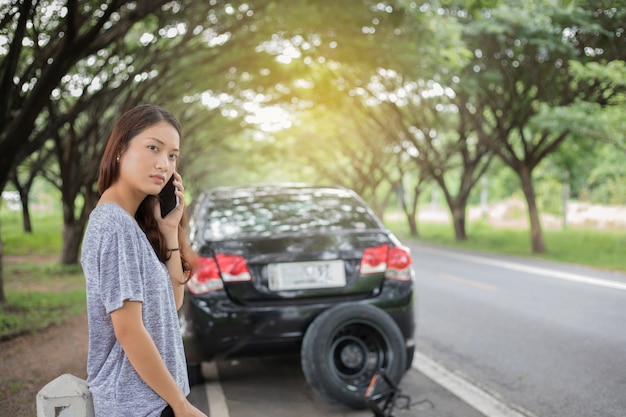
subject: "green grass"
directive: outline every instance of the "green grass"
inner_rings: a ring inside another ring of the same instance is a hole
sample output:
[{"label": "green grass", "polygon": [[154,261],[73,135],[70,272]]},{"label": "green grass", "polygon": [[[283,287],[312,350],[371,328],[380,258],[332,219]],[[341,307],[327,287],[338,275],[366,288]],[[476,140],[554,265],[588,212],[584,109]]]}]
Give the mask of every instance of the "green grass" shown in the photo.
[{"label": "green grass", "polygon": [[64,265],[51,261],[40,262],[36,257],[60,254],[62,246],[61,217],[58,213],[33,213],[33,234],[23,233],[20,213],[10,211],[5,207],[1,207],[0,216],[4,255],[24,257],[17,262],[8,262],[3,258],[3,274],[5,295],[7,303],[0,307],[0,340],[10,338],[20,334],[38,331],[51,325],[58,324],[85,311],[85,294],[84,279],[79,265]]},{"label": "green grass", "polygon": [[472,222],[468,224],[466,230],[468,238],[464,241],[456,241],[452,225],[448,224],[420,223],[418,227],[419,237],[409,236],[409,228],[403,220],[386,220],[387,226],[403,240],[411,240],[434,243],[440,245],[487,252],[509,254],[583,265],[609,270],[626,271],[626,258],[624,254],[626,247],[626,230],[597,230],[586,228],[570,228],[563,230],[543,230],[547,252],[539,255],[531,253],[531,243],[529,230],[496,228],[484,222]]},{"label": "green grass", "polygon": [[4,286],[7,304],[0,307],[0,340],[10,338],[23,333],[33,332],[64,321],[85,311],[85,292],[84,281],[80,267],[76,265],[66,266],[55,263],[45,264],[38,264],[30,262],[21,262],[17,264],[6,264],[4,270]]},{"label": "green grass", "polygon": [[7,293],[8,306],[0,308],[0,340],[7,339],[22,334],[37,331],[52,325],[61,323],[69,318],[84,312],[85,296],[84,289],[76,289],[58,293],[35,291],[24,293]]},{"label": "green grass", "polygon": [[57,212],[36,212],[32,214],[32,223],[33,233],[23,233],[21,212],[8,210],[4,205],[0,210],[0,223],[5,255],[24,255],[28,254],[49,255],[60,254],[62,247],[62,221],[61,214]]}]

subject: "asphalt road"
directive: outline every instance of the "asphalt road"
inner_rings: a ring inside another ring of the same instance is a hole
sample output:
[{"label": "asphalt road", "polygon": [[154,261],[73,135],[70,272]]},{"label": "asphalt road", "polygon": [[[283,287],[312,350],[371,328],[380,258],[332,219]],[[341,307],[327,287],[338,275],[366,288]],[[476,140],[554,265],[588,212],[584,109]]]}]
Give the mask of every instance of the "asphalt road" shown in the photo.
[{"label": "asphalt road", "polygon": [[[626,318],[626,275],[548,262],[454,251],[430,246],[412,245],[413,257],[416,266],[417,322],[417,353],[413,368],[405,376],[400,385],[405,407],[394,409],[394,417],[625,417],[626,410],[626,334],[621,327]],[[354,411],[327,404],[317,398],[306,384],[297,357],[216,362],[203,364],[208,379],[206,385],[194,388],[192,399],[212,417],[280,416],[339,416],[362,417],[375,415],[369,410]]]},{"label": "asphalt road", "polygon": [[[300,369],[299,359],[294,357],[284,358],[250,359],[231,361],[221,361],[203,364],[205,374],[208,378],[205,386],[197,386],[192,389],[191,401],[211,417],[314,417],[318,416],[333,417],[370,417],[376,415],[370,410],[353,410],[323,402],[309,388]],[[399,387],[398,399],[392,413],[393,417],[484,417],[481,413],[438,384],[415,369],[410,369],[404,377]]]},{"label": "asphalt road", "polygon": [[505,403],[517,405],[541,417],[622,417],[626,415],[626,333],[623,326],[626,321],[626,275],[599,271],[570,265],[495,256],[476,255],[416,245],[412,247],[414,262],[418,269],[417,284],[419,296],[418,349],[448,368],[460,372],[479,385],[499,395]]}]

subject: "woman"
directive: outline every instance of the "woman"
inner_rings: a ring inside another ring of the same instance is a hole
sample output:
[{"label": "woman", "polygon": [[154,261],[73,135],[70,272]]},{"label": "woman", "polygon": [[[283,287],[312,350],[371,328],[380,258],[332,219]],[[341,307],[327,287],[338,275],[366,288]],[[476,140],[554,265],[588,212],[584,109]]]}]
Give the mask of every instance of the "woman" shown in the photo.
[{"label": "woman", "polygon": [[[185,358],[177,315],[183,301],[185,279],[195,266],[196,256],[185,239],[184,220],[184,190],[181,177],[175,170],[180,147],[181,127],[172,114],[156,106],[144,105],[132,109],[122,115],[114,127],[107,143],[101,163],[98,187],[101,197],[90,217],[83,241],[81,261],[86,279],[89,331],[88,384],[93,397],[96,417],[161,416],[206,416],[186,399],[189,389]],[[162,219],[157,196],[172,174],[179,204],[170,214]]]}]

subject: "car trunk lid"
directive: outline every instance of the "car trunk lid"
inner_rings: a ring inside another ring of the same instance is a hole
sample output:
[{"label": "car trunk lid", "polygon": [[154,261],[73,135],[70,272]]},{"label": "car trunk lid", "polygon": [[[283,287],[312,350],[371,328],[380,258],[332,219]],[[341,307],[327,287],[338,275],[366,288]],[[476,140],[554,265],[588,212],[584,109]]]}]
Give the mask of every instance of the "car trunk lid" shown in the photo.
[{"label": "car trunk lid", "polygon": [[[242,239],[213,242],[199,252],[215,259],[225,289],[233,301],[244,303],[256,303],[298,299],[316,299],[322,297],[333,297],[349,299],[361,299],[377,294],[384,280],[385,270],[386,250],[390,243],[388,236],[381,230],[370,231],[350,231],[308,235],[277,236],[269,238]],[[374,248],[382,248],[385,252],[384,259],[372,259]]]}]

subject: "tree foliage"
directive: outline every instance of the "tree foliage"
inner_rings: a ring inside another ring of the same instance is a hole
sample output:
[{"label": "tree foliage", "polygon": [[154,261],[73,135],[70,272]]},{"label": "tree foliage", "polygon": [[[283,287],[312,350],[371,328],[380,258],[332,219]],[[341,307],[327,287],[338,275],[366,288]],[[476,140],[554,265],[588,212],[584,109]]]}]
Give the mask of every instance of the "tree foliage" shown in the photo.
[{"label": "tree foliage", "polygon": [[[56,89],[63,78],[79,60],[103,49],[116,40],[123,38],[133,25],[145,18],[165,4],[165,0],[152,0],[140,2],[113,0],[105,2],[68,0],[62,7],[55,0],[43,1],[23,0],[0,5],[0,37],[4,43],[0,50],[0,157],[0,190],[3,190],[13,170],[31,154],[41,148],[49,137],[51,115],[48,111],[53,104]],[[4,303],[5,299],[2,282],[2,269],[0,269],[0,303]],[[0,266],[3,253],[0,238]]]},{"label": "tree foliage", "polygon": [[[625,103],[625,0],[495,0],[455,1],[358,0],[332,1],[291,0],[288,4],[274,0],[242,1],[92,1],[20,0],[0,5],[0,155],[0,191],[12,177],[16,188],[26,193],[36,175],[44,176],[61,191],[64,217],[64,262],[75,262],[86,217],[98,198],[95,189],[98,160],[112,124],[122,111],[143,101],[163,105],[179,116],[185,129],[181,170],[191,194],[214,185],[272,180],[314,181],[340,184],[359,191],[380,214],[396,196],[415,235],[418,201],[427,181],[441,188],[451,212],[457,239],[465,239],[465,211],[475,186],[485,171],[505,166],[516,174],[528,204],[533,251],[545,251],[534,183],[540,164],[542,175],[563,175],[577,195],[619,201],[626,175],[614,150],[626,147],[621,121]],[[0,301],[4,300],[0,270]]]},{"label": "tree foliage", "polygon": [[601,27],[594,17],[599,13],[572,6],[565,10],[548,2],[533,1],[520,4],[501,5],[496,9],[484,11],[482,17],[469,19],[465,24],[465,38],[469,48],[474,51],[474,58],[461,76],[460,91],[466,98],[466,106],[482,141],[508,166],[516,172],[526,199],[531,227],[531,241],[533,252],[542,252],[546,250],[542,234],[533,179],[533,171],[548,156],[556,152],[572,135],[571,127],[555,130],[543,122],[535,123],[541,108],[548,109],[567,107],[582,102],[604,105],[615,92],[612,84],[600,84],[576,79],[570,67],[572,62],[589,63],[616,59],[592,46],[605,44],[604,40],[610,33],[610,29]]}]

